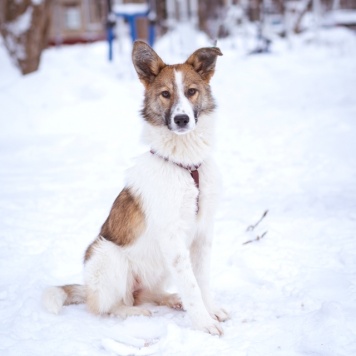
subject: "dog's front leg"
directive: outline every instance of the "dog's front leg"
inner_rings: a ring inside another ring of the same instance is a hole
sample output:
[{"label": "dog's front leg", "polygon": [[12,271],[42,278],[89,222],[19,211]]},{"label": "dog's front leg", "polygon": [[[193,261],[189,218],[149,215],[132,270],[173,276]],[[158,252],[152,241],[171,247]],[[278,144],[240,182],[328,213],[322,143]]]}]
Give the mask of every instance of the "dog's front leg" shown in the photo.
[{"label": "dog's front leg", "polygon": [[167,246],[164,245],[166,261],[179,290],[182,300],[184,309],[185,309],[192,320],[194,327],[200,330],[208,332],[214,335],[222,335],[223,331],[217,320],[214,320],[207,310],[204,303],[201,292],[193,271],[189,251],[184,241],[184,237],[181,235],[173,235],[165,241]]},{"label": "dog's front leg", "polygon": [[222,308],[216,307],[211,296],[210,285],[210,265],[213,229],[213,226],[209,226],[209,228],[202,232],[198,232],[193,242],[190,250],[193,269],[196,278],[201,291],[201,293],[207,309],[213,318],[220,321],[226,321],[229,317],[228,313]]}]

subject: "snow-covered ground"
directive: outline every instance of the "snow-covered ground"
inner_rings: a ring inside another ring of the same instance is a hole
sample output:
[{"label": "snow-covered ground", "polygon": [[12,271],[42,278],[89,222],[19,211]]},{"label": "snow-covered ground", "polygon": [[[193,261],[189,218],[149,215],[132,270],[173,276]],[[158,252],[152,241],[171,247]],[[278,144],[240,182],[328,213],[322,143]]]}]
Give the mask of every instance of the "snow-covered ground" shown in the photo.
[{"label": "snow-covered ground", "polygon": [[[231,313],[231,319],[224,324],[225,336],[218,338],[193,330],[185,313],[151,305],[154,317],[100,318],[90,315],[82,305],[66,307],[60,315],[50,315],[42,308],[41,295],[46,286],[81,282],[83,252],[96,235],[123,183],[123,175],[135,156],[148,148],[140,143],[141,118],[138,113],[141,106],[143,90],[130,65],[129,46],[125,43],[122,54],[116,54],[114,63],[107,63],[106,43],[49,49],[44,52],[40,71],[22,78],[12,66],[0,42],[0,355],[106,355],[113,354],[202,355],[288,355],[352,356],[356,353],[356,38],[351,32],[340,30],[319,31],[316,44],[308,35],[293,40],[290,45],[276,41],[271,54],[246,57],[237,42],[229,40],[219,43],[225,56],[219,58],[212,88],[219,104],[216,157],[223,175],[224,193],[216,221],[216,234],[212,264],[212,287],[217,301]],[[170,37],[158,42],[156,48],[163,58],[171,62],[183,59]],[[245,231],[257,221],[267,209],[267,215],[253,231]],[[144,342],[152,345],[140,349]],[[204,44],[200,36],[196,43]]]}]

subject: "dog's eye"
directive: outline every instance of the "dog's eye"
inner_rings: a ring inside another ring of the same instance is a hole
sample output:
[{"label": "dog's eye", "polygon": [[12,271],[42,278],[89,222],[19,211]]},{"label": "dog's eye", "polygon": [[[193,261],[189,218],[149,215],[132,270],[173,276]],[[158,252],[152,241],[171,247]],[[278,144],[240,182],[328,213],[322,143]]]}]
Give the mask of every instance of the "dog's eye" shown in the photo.
[{"label": "dog's eye", "polygon": [[193,88],[189,88],[188,91],[188,96],[194,96],[196,94],[197,90],[198,89]]},{"label": "dog's eye", "polygon": [[167,91],[162,91],[161,94],[164,98],[169,99],[170,97],[170,93]]}]

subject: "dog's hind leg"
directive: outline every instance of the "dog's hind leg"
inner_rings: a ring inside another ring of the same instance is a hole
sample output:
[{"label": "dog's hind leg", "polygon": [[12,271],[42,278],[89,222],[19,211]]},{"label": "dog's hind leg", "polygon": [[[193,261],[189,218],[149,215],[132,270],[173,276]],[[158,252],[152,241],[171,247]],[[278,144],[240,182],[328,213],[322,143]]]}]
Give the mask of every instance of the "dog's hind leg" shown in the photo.
[{"label": "dog's hind leg", "polygon": [[183,310],[183,305],[181,300],[178,294],[172,294],[161,291],[159,289],[154,291],[148,289],[144,289],[139,291],[135,292],[134,297],[134,305],[139,305],[145,303],[153,303],[159,305],[163,305],[174,309]]},{"label": "dog's hind leg", "polygon": [[133,297],[128,295],[125,299],[120,295],[113,284],[111,289],[100,287],[103,289],[99,290],[88,289],[87,301],[87,305],[89,309],[92,313],[101,315],[105,314],[117,316],[124,318],[135,315],[140,315],[149,316],[152,314],[149,310],[135,306],[133,306]]},{"label": "dog's hind leg", "polygon": [[92,313],[101,315],[104,314],[113,314],[123,316],[137,314],[141,314],[129,309],[124,312],[125,307],[133,307],[133,302],[132,287],[134,280],[129,266],[129,262],[124,252],[120,247],[109,241],[101,238],[95,246],[95,251],[85,263],[84,275],[85,283],[87,290],[87,304],[88,308]]}]

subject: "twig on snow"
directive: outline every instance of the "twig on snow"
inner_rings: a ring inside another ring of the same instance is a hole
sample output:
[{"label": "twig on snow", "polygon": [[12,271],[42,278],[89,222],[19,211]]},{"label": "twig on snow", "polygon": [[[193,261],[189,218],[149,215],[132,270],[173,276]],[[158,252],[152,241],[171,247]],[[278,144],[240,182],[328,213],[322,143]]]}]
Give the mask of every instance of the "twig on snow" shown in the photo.
[{"label": "twig on snow", "polygon": [[246,230],[247,231],[253,231],[260,223],[266,216],[268,213],[268,208],[263,214],[261,218],[253,225],[248,226]]},{"label": "twig on snow", "polygon": [[[247,227],[246,232],[253,231],[261,222],[266,216],[268,214],[268,210],[266,210],[258,221],[253,225],[251,225]],[[254,239],[249,240],[243,243],[243,245],[245,245],[251,243],[255,241],[258,241],[262,239],[267,233],[267,230],[260,235],[256,235],[258,236]]]},{"label": "twig on snow", "polygon": [[262,236],[257,236],[255,239],[249,240],[243,243],[243,245],[245,245],[251,243],[255,241],[258,241],[262,239],[267,233],[267,231],[265,231],[265,232],[260,235]]}]

